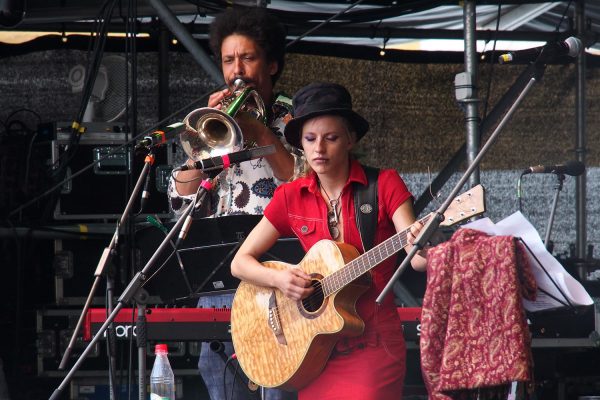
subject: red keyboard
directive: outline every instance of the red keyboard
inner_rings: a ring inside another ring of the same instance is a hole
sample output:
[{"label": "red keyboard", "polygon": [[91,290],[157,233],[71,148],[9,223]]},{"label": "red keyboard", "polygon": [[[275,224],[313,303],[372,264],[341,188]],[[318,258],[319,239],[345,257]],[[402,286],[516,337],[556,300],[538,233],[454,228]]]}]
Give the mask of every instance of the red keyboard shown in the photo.
[{"label": "red keyboard", "polygon": [[[205,341],[218,340],[231,341],[230,326],[230,320],[231,310],[226,308],[146,308],[147,339],[152,340],[175,341]],[[403,324],[405,340],[418,341],[420,325],[421,308],[398,308],[398,313]],[[134,338],[136,334],[135,322],[137,318],[137,310],[129,308],[120,310],[114,321],[117,339],[128,339],[133,331]],[[87,313],[84,324],[83,337],[88,342],[95,335],[106,320],[106,308],[91,308]]]},{"label": "red keyboard", "polygon": [[[146,315],[147,339],[152,340],[176,341],[201,340],[231,340],[230,327],[230,308],[146,308]],[[137,309],[126,308],[120,310],[114,321],[117,339],[128,339],[133,331],[134,338],[136,334],[135,322],[137,318]],[[95,335],[106,320],[106,308],[90,308],[87,313],[84,324],[83,335],[84,340],[89,341]]]}]

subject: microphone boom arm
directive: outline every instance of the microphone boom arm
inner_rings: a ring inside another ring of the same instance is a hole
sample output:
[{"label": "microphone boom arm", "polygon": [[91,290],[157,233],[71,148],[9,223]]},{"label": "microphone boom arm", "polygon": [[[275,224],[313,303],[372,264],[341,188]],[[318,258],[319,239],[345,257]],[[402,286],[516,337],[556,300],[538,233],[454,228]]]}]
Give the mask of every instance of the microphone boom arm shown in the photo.
[{"label": "microphone boom arm", "polygon": [[481,160],[490,149],[495,142],[497,138],[535,82],[541,79],[545,66],[537,66],[540,68],[535,68],[529,80],[512,105],[497,126],[486,142],[481,148],[479,152],[441,206],[435,211],[436,217],[430,219],[421,232],[415,242],[411,250],[404,259],[387,284],[376,299],[377,304],[381,305],[394,283],[404,271],[416,253],[428,242],[440,223],[444,213],[458,194],[471,175],[479,165]]}]

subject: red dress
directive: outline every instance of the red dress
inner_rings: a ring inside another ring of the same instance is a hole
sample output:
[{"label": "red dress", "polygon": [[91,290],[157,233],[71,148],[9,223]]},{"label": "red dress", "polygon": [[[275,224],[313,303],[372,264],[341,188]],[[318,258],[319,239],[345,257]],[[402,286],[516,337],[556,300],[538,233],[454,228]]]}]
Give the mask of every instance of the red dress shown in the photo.
[{"label": "red dress", "polygon": [[[390,279],[397,266],[395,257],[390,257],[371,271],[373,286],[357,301],[357,311],[365,323],[365,332],[361,337],[340,340],[320,376],[299,392],[299,400],[368,399],[401,399],[405,369],[405,346],[401,325],[392,296],[387,296],[383,304],[377,307],[375,300]],[[305,251],[321,239],[332,240],[327,223],[327,206],[318,187],[316,173],[277,187],[273,198],[263,213],[282,236],[297,235]],[[412,197],[406,186],[395,170],[380,170],[378,184],[378,220],[375,243],[380,243],[395,233],[392,216],[401,204]],[[353,245],[362,253],[363,249],[355,218],[352,182],[367,183],[364,171],[358,162],[351,161],[350,175],[342,193],[343,236],[346,243]]]}]

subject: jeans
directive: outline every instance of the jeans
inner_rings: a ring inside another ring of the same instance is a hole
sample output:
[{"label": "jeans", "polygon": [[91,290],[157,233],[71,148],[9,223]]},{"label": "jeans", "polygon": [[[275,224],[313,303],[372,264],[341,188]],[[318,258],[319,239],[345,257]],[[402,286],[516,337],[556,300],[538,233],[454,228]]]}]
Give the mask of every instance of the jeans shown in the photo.
[{"label": "jeans", "polygon": [[[198,366],[200,374],[206,386],[211,400],[237,400],[252,399],[275,400],[291,400],[296,399],[296,394],[287,392],[277,389],[264,389],[264,397],[261,397],[263,391],[260,387],[257,391],[251,391],[248,387],[248,379],[235,360],[229,362],[226,373],[224,375],[225,363],[234,352],[232,342],[202,342]],[[233,293],[224,294],[207,294],[199,298],[197,307],[210,308],[208,307],[230,308],[233,300]]]}]

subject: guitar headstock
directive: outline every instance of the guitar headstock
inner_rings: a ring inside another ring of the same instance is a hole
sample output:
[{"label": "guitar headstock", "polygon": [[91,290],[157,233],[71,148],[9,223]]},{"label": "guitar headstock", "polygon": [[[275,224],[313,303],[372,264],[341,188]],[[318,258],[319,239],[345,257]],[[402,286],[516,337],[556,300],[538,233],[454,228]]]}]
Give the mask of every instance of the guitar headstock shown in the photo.
[{"label": "guitar headstock", "polygon": [[450,226],[477,215],[485,212],[485,195],[483,186],[479,184],[468,191],[454,198],[450,205],[444,213],[444,221],[441,222],[440,226]]}]

